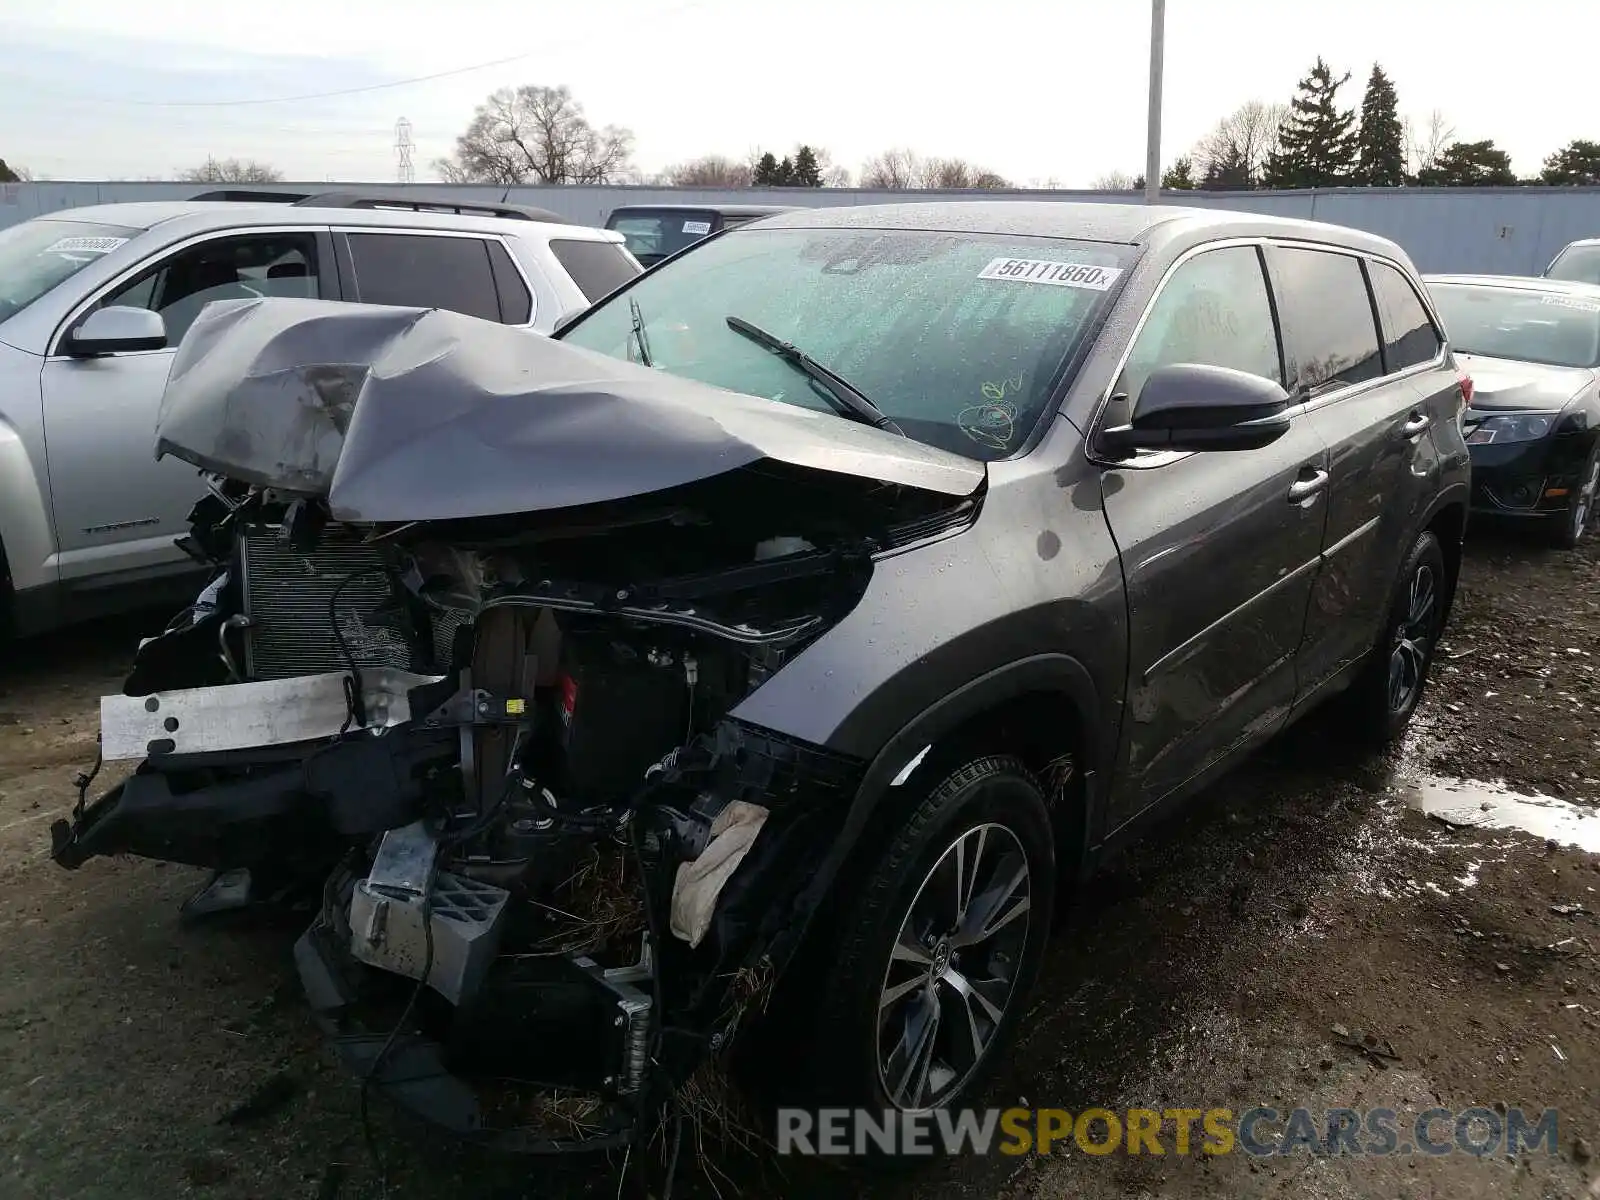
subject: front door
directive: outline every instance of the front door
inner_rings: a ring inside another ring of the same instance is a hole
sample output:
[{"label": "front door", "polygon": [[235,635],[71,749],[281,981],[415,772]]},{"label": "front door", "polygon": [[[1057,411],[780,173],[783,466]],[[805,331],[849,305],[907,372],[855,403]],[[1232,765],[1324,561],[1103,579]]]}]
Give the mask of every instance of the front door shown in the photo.
[{"label": "front door", "polygon": [[1269,261],[1298,378],[1297,392],[1331,452],[1325,558],[1313,595],[1298,667],[1300,699],[1308,698],[1324,682],[1360,661],[1375,643],[1412,530],[1418,529],[1437,484],[1438,458],[1428,429],[1439,406],[1427,397],[1427,389],[1459,387],[1451,373],[1423,365],[1440,360],[1443,343],[1410,280],[1393,265],[1323,249],[1283,246],[1271,249]]},{"label": "front door", "polygon": [[[316,231],[219,236],[170,253],[97,299],[94,307],[116,305],[148,308],[163,315],[168,348],[79,359],[59,354],[59,341],[43,370],[43,401],[52,502],[59,544],[62,582],[92,579],[111,582],[118,576],[158,573],[186,562],[173,540],[187,532],[187,514],[205,489],[195,467],[170,457],[157,463],[154,456],[155,424],[175,348],[204,305],[214,300],[269,295],[323,295]],[[92,308],[76,315],[80,322]]]},{"label": "front door", "polygon": [[[1295,660],[1324,534],[1327,450],[1312,422],[1297,412],[1289,432],[1268,447],[1253,451],[1142,455],[1103,474],[1104,510],[1121,558],[1128,604],[1129,646],[1127,697],[1112,804],[1115,824],[1130,818],[1246,742],[1266,737],[1282,722],[1295,697]],[[1229,366],[1281,382],[1284,377],[1279,339],[1260,249],[1247,244],[1206,251],[1178,267],[1157,296],[1116,386],[1105,423],[1120,424],[1150,369],[1181,362]]]}]

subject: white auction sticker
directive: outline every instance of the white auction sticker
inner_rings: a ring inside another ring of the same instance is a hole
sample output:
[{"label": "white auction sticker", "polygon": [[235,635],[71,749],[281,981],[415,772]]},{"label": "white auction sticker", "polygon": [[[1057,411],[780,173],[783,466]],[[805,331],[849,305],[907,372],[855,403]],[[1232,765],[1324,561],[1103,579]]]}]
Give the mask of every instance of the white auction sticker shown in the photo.
[{"label": "white auction sticker", "polygon": [[45,248],[45,253],[82,253],[105,254],[125,244],[129,239],[122,237],[70,237],[61,239]]},{"label": "white auction sticker", "polygon": [[705,221],[685,221],[682,226],[682,232],[687,234],[702,235],[706,235],[710,233],[711,229],[710,223]]},{"label": "white auction sticker", "polygon": [[1122,273],[1121,268],[1107,267],[1080,263],[1000,257],[991,260],[979,275],[980,279],[1044,284],[1100,291],[1106,291]]},{"label": "white auction sticker", "polygon": [[1590,313],[1600,313],[1600,303],[1586,301],[1578,298],[1553,295],[1546,295],[1540,302],[1545,305],[1557,306]]}]

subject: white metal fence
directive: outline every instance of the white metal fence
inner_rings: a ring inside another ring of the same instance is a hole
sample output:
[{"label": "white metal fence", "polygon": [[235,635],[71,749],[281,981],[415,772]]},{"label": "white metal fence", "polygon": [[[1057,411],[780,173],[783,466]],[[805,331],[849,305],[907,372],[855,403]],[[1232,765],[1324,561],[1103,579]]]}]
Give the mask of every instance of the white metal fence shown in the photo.
[{"label": "white metal fence", "polygon": [[[1362,189],[1354,188],[1283,192],[1166,193],[1167,203],[1245,210],[1328,221],[1386,235],[1404,246],[1423,271],[1538,273],[1564,244],[1578,237],[1600,236],[1600,188]],[[491,199],[542,206],[581,224],[601,225],[614,207],[629,204],[722,202],[779,203],[820,206],[853,205],[938,199],[1010,199],[1139,203],[1139,194],[1053,191],[981,192],[893,192],[858,189],[765,189],[731,190],[618,186],[521,187],[424,185],[407,191],[445,197]],[[127,182],[0,184],[0,228],[39,215],[85,205],[128,201],[185,199],[219,185]],[[285,183],[283,190],[387,192],[396,188],[383,184]]]}]

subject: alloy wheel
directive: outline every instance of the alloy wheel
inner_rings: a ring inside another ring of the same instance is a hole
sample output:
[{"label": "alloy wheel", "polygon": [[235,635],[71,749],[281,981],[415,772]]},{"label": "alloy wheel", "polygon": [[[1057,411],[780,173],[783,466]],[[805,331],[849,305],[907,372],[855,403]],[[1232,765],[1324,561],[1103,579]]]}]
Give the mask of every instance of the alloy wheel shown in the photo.
[{"label": "alloy wheel", "polygon": [[1016,834],[1003,824],[987,823],[964,831],[944,852],[924,878],[897,933],[879,995],[876,1029],[879,1082],[893,1106],[919,1112],[939,1105],[956,1095],[974,1074],[994,1040],[1012,998],[1027,942],[1032,883],[1027,857]]},{"label": "alloy wheel", "polygon": [[1588,465],[1586,476],[1575,497],[1572,512],[1572,541],[1579,541],[1586,534],[1594,516],[1596,496],[1600,489],[1600,455],[1592,456]]},{"label": "alloy wheel", "polygon": [[1439,596],[1438,582],[1432,565],[1425,562],[1417,566],[1411,578],[1405,612],[1395,627],[1391,643],[1388,695],[1391,713],[1402,713],[1415,703],[1421,688],[1437,627]]}]

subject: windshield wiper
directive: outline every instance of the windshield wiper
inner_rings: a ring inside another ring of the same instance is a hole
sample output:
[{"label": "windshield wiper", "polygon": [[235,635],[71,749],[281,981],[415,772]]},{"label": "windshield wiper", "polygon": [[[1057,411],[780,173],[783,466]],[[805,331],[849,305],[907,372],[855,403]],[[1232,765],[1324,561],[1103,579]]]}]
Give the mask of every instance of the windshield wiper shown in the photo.
[{"label": "windshield wiper", "polygon": [[792,344],[740,317],[731,315],[725,317],[729,328],[768,349],[805,375],[826,398],[831,399],[843,415],[901,436],[906,436],[903,430],[868,398],[846,380]]},{"label": "windshield wiper", "polygon": [[635,297],[630,296],[628,300],[632,323],[631,330],[638,349],[640,364],[648,367],[653,367],[644,321],[641,310]]}]

